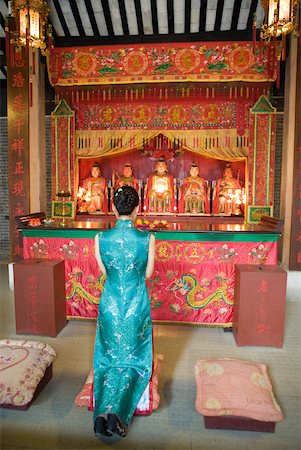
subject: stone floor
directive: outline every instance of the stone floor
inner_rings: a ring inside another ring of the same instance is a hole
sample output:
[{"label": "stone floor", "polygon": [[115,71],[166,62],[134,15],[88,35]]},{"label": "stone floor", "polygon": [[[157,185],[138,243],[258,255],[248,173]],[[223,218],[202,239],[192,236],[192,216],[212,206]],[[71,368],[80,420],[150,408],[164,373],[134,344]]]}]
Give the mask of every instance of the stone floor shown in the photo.
[{"label": "stone floor", "polygon": [[[14,292],[9,290],[7,264],[0,264],[1,283],[0,288],[0,321],[1,338],[40,340],[46,342],[54,348],[57,354],[53,367],[53,378],[27,411],[0,410],[0,446],[2,450],[23,449],[76,450],[105,448],[158,450],[156,449],[191,450],[207,450],[211,449],[228,450],[301,450],[301,438],[301,302],[287,297],[285,337],[284,347],[280,349],[268,347],[237,347],[232,332],[225,332],[221,329],[173,324],[154,324],[155,352],[165,354],[159,381],[160,407],[150,416],[135,417],[129,429],[127,437],[123,439],[101,440],[95,437],[93,432],[92,413],[83,408],[75,406],[74,399],[82,387],[92,363],[95,327],[95,321],[70,321],[55,339],[44,336],[16,335],[14,309]],[[284,420],[277,424],[275,433],[264,433],[205,429],[202,416],[197,413],[194,406],[195,398],[194,363],[199,358],[230,357],[265,363],[268,367],[276,398],[284,413]]]}]

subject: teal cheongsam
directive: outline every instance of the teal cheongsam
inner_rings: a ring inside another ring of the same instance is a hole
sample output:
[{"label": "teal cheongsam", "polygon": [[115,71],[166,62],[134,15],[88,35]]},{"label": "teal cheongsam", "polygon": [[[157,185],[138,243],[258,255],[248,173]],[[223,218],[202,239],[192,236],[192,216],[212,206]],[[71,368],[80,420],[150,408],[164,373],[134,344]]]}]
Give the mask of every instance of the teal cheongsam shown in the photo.
[{"label": "teal cheongsam", "polygon": [[101,258],[106,269],[106,278],[104,290],[101,296],[98,315],[94,356],[94,422],[98,416],[110,413],[117,415],[123,424],[127,427],[134,413],[136,407],[150,379],[152,370],[152,326],[150,314],[150,307],[145,280],[145,272],[147,263],[150,233],[138,230],[134,228],[131,220],[118,220],[114,229],[99,233],[99,246]]}]

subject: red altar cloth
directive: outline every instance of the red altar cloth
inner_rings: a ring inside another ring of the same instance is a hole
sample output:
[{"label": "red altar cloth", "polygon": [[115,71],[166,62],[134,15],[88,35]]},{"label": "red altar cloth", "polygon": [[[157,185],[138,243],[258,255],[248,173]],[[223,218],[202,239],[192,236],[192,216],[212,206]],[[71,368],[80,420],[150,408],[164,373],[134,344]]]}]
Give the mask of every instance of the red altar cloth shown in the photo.
[{"label": "red altar cloth", "polygon": [[[221,241],[188,241],[156,240],[156,260],[154,273],[148,284],[153,320],[166,321],[176,321],[215,326],[231,326],[233,313],[234,278],[235,264],[277,264],[277,241],[252,242],[248,241],[240,242],[238,240],[229,242]],[[94,238],[70,238],[29,237],[23,236],[24,258],[65,259],[67,318],[93,318],[97,316],[98,306],[105,278],[100,274],[94,254]]]}]

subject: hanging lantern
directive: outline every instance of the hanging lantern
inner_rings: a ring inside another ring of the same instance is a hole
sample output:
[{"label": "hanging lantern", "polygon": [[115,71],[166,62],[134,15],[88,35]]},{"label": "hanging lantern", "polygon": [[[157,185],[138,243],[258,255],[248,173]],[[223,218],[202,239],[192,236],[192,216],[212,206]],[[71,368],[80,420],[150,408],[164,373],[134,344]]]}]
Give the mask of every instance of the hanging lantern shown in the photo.
[{"label": "hanging lantern", "polygon": [[262,0],[262,5],[265,11],[265,19],[260,31],[260,38],[268,43],[273,38],[283,37],[291,33],[295,36],[299,35],[298,34],[298,26],[295,19],[294,10],[299,0]]},{"label": "hanging lantern", "polygon": [[11,13],[9,19],[11,24],[10,29],[10,37],[11,43],[17,47],[22,46],[26,46],[27,44],[32,47],[41,49],[42,53],[44,53],[46,46],[45,38],[46,32],[45,30],[48,16],[50,10],[47,5],[47,2],[43,0],[12,0],[10,3],[10,7]]}]

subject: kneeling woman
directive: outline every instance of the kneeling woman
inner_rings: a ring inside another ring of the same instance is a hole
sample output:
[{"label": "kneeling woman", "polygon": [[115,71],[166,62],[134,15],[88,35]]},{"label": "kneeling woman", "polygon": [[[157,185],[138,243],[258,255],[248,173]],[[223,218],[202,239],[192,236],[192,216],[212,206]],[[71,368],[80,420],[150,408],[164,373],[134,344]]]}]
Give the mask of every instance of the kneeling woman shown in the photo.
[{"label": "kneeling woman", "polygon": [[133,224],[137,215],[139,200],[136,190],[129,186],[119,187],[115,193],[113,209],[117,219],[115,229],[99,233],[95,238],[95,253],[98,264],[102,273],[106,274],[106,280],[99,307],[94,354],[94,429],[96,434],[112,435],[114,433],[122,436],[126,435],[127,429],[138,403],[150,380],[152,369],[152,325],[150,313],[150,307],[145,279],[150,277],[154,269],[155,249],[155,237],[148,232],[136,230]]}]

